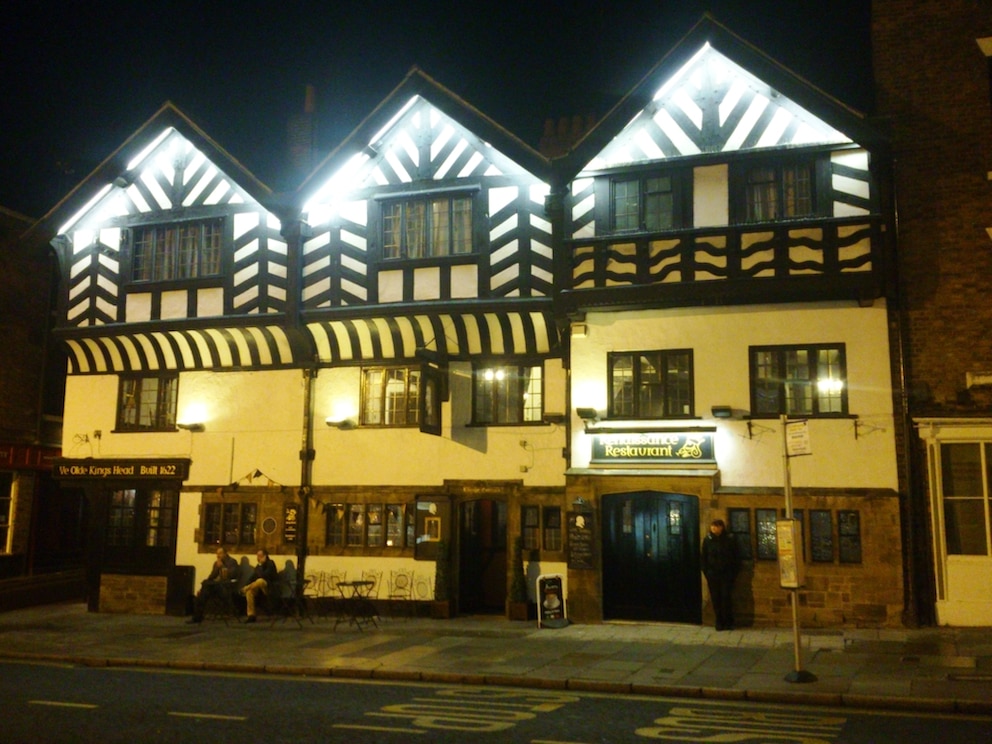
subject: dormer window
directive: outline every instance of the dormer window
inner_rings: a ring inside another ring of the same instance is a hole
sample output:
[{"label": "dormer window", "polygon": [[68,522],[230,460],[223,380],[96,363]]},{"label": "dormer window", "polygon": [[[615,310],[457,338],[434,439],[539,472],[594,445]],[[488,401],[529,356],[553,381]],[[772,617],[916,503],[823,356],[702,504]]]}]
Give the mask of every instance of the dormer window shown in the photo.
[{"label": "dormer window", "polygon": [[741,170],[741,221],[752,223],[807,218],[824,214],[818,205],[817,164],[813,158],[777,162],[764,162],[747,166]]},{"label": "dormer window", "polygon": [[382,255],[384,259],[420,259],[469,254],[473,251],[473,198],[466,194],[443,194],[385,201],[381,204],[382,226]]},{"label": "dormer window", "polygon": [[219,274],[221,270],[221,259],[224,229],[224,219],[215,219],[136,227],[132,229],[131,279],[137,282],[150,282],[188,279]]},{"label": "dormer window", "polygon": [[667,170],[662,172],[653,172],[630,176],[619,176],[608,179],[610,213],[609,218],[610,230],[615,233],[640,231],[653,232],[677,229],[687,226],[692,219],[685,213],[685,205],[691,204],[691,183],[680,170]]}]

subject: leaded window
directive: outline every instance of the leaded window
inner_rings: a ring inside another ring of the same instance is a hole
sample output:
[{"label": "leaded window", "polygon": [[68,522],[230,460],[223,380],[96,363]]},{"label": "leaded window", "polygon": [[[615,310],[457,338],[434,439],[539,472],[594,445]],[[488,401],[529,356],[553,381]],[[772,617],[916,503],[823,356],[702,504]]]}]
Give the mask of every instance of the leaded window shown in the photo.
[{"label": "leaded window", "polygon": [[176,422],[176,410],[178,394],[178,375],[135,376],[120,377],[117,429],[121,431],[161,431],[174,429]]},{"label": "leaded window", "polygon": [[542,421],[543,408],[542,399],[543,395],[542,366],[525,366],[506,365],[475,368],[473,376],[474,392],[473,424],[501,424],[538,423]]},{"label": "leaded window", "polygon": [[678,182],[671,174],[665,174],[626,179],[616,179],[611,182],[611,208],[612,229],[617,232],[630,231],[656,231],[669,230],[680,226],[677,211],[676,186]]},{"label": "leaded window", "polygon": [[132,230],[131,280],[144,282],[189,279],[220,274],[224,227],[223,218],[139,227]]},{"label": "leaded window", "polygon": [[816,207],[814,189],[814,164],[810,160],[792,163],[759,165],[749,168],[745,175],[746,222],[763,222],[812,216],[816,214]]},{"label": "leaded window", "polygon": [[419,422],[420,368],[399,367],[393,368],[376,367],[363,370],[362,406],[361,424],[369,426],[416,426]]},{"label": "leaded window", "polygon": [[422,197],[384,202],[382,206],[382,251],[384,259],[423,259],[472,253],[473,215],[473,198],[465,195],[434,195]]},{"label": "leaded window", "polygon": [[649,419],[683,417],[692,416],[694,408],[693,393],[693,355],[691,349],[612,353],[608,356],[610,396],[608,416],[615,418],[644,418]]},{"label": "leaded window", "polygon": [[841,344],[824,345],[759,347],[750,347],[751,416],[776,416],[784,414],[792,416],[817,416],[846,415],[848,410],[845,346]]}]

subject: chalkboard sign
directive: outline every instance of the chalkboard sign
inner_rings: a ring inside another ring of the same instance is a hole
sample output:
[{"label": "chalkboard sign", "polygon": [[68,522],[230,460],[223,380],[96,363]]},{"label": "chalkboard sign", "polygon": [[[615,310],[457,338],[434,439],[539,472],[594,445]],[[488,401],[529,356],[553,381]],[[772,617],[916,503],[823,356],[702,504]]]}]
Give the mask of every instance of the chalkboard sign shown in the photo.
[{"label": "chalkboard sign", "polygon": [[593,512],[581,511],[583,512],[568,512],[568,525],[567,564],[570,569],[591,570],[595,568],[594,561]]},{"label": "chalkboard sign", "polygon": [[559,574],[540,575],[537,580],[538,627],[563,627],[567,624],[563,586],[563,577]]}]

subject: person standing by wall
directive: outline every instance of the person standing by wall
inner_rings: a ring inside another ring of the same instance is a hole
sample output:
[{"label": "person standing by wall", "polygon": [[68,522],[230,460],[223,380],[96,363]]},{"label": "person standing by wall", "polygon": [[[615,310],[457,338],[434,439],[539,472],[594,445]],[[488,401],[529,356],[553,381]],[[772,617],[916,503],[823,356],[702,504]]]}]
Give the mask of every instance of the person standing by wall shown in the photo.
[{"label": "person standing by wall", "polygon": [[739,562],[736,544],[733,537],[726,532],[726,526],[723,520],[715,518],[710,525],[709,532],[703,540],[701,548],[701,567],[706,579],[716,618],[716,631],[729,630],[733,628],[734,622],[732,594],[734,581],[739,568]]},{"label": "person standing by wall", "polygon": [[241,589],[241,593],[246,596],[247,608],[247,617],[246,622],[251,623],[256,622],[256,598],[259,592],[267,595],[271,588],[278,580],[278,571],[275,562],[271,560],[265,549],[259,549],[257,553],[257,564],[248,583]]}]

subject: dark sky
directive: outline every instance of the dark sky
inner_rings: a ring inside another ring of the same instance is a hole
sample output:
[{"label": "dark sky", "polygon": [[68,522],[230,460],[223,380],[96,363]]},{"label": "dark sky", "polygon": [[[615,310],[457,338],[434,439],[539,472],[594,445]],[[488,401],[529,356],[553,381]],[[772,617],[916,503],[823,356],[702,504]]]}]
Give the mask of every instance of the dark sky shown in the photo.
[{"label": "dark sky", "polygon": [[287,120],[302,108],[306,84],[316,86],[319,148],[332,149],[416,66],[535,147],[545,118],[576,114],[602,115],[708,11],[727,27],[830,94],[861,111],[871,112],[869,0],[580,0],[387,2],[211,0],[160,2],[153,0],[6,0],[0,18],[0,205],[39,218],[169,99],[265,183],[278,190],[297,186],[284,177]]}]

